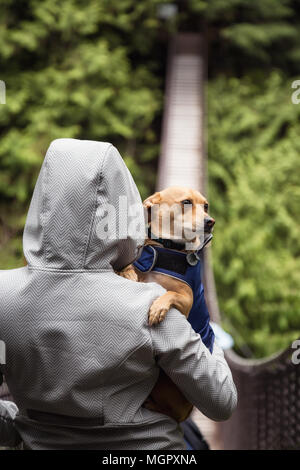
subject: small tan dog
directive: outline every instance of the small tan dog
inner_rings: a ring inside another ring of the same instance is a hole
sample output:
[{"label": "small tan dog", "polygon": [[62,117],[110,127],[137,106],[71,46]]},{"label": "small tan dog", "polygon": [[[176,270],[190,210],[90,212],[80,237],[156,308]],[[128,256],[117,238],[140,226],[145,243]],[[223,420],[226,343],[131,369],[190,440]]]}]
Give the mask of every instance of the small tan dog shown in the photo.
[{"label": "small tan dog", "polygon": [[[191,256],[195,253],[212,238],[211,232],[215,222],[208,214],[208,203],[206,198],[199,192],[189,188],[175,186],[167,188],[148,197],[143,203],[148,213],[148,237],[145,242],[145,246],[167,247],[168,253],[172,256],[171,250]],[[151,306],[149,312],[149,324],[154,325],[162,321],[169,310],[173,307],[179,310],[183,315],[188,316],[193,304],[193,291],[187,283],[173,276],[164,273],[152,271],[143,272],[133,265],[129,265],[117,274],[129,279],[142,282],[156,282],[166,289],[166,293],[156,299]],[[168,377],[161,371],[159,378],[155,386],[145,404],[147,408],[167,414],[179,421],[184,420],[192,410],[192,406]]]}]

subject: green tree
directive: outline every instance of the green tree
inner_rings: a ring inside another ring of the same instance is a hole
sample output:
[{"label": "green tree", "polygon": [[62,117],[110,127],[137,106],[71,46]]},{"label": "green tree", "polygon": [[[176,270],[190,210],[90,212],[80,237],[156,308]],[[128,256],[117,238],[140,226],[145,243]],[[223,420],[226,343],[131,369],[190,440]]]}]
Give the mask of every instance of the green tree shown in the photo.
[{"label": "green tree", "polygon": [[7,83],[7,104],[0,107],[0,192],[1,210],[0,229],[1,267],[9,267],[22,264],[21,236],[26,209],[42,159],[51,140],[61,137],[69,137],[110,141],[118,147],[137,180],[143,197],[153,189],[155,178],[154,169],[159,147],[159,136],[156,131],[162,103],[162,84],[165,44],[159,34],[161,24],[156,15],[158,0],[144,0],[137,3],[133,0],[66,0],[62,2],[57,0],[1,0],[0,37],[0,61],[1,79]]},{"label": "green tree", "polygon": [[256,357],[266,355],[285,347],[300,334],[300,223],[299,208],[300,198],[299,179],[300,169],[298,132],[300,119],[300,107],[291,103],[291,80],[274,71],[263,81],[250,79],[220,78],[209,84],[209,166],[211,210],[217,221],[213,248],[214,268],[224,323],[234,336],[240,351],[247,345]]},{"label": "green tree", "polygon": [[215,274],[224,323],[234,336],[239,352],[257,356],[267,355],[287,346],[300,332],[299,261],[299,216],[297,208],[299,203],[299,146],[297,136],[300,106],[291,105],[292,77],[299,78],[300,68],[300,2],[295,0],[188,0],[184,4],[189,8],[182,8],[182,22],[189,28],[202,28],[207,42],[208,68],[209,72],[208,93],[209,185],[213,214],[217,219],[213,252]]},{"label": "green tree", "polygon": [[206,34],[210,73],[216,75],[223,71],[230,75],[240,75],[259,68],[269,69],[275,66],[292,73],[300,72],[300,15],[300,4],[298,0],[191,0],[187,0],[188,9],[183,9],[183,16],[187,24],[196,27],[202,24]]}]

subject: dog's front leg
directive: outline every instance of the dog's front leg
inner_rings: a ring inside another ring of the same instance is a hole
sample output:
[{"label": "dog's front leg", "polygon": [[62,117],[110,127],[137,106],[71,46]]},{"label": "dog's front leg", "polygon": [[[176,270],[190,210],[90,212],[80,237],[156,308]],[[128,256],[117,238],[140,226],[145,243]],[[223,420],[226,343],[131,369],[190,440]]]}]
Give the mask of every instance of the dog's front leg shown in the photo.
[{"label": "dog's front leg", "polygon": [[161,322],[165,317],[170,308],[174,307],[187,317],[192,306],[193,300],[189,295],[179,293],[172,291],[167,291],[167,292],[155,300],[152,304],[149,311],[149,324],[153,325]]}]

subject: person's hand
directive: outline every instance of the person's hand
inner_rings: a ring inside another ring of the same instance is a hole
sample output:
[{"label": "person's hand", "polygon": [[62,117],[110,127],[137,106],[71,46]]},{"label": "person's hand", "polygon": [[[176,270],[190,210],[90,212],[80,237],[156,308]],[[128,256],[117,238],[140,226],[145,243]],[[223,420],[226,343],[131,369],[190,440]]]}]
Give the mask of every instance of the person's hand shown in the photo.
[{"label": "person's hand", "polygon": [[14,403],[10,401],[0,400],[0,418],[14,420],[19,411],[17,405]]},{"label": "person's hand", "polygon": [[8,401],[0,400],[0,445],[10,447],[14,447],[18,446],[21,442],[21,438],[15,427],[15,423],[14,421],[17,415],[19,410],[15,403]]}]

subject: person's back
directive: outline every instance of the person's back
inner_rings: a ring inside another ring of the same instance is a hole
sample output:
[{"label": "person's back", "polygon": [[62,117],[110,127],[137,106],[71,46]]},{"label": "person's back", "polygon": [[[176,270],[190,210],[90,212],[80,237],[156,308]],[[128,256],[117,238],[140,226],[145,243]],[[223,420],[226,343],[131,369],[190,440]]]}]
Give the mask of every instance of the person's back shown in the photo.
[{"label": "person's back", "polygon": [[165,291],[156,284],[135,283],[118,276],[115,272],[132,262],[138,256],[138,248],[143,242],[143,235],[138,240],[134,231],[120,238],[120,230],[124,230],[124,213],[135,205],[136,212],[131,216],[131,223],[143,232],[143,216],[140,198],[132,178],[118,152],[111,144],[69,139],[61,139],[52,143],[47,153],[35,190],[24,233],[24,252],[29,265],[20,269],[0,272],[0,339],[5,342],[7,349],[5,373],[10,390],[19,408],[16,426],[28,448],[37,449],[185,449],[182,433],[176,422],[164,415],[145,409],[142,405],[154,386],[161,366],[192,402],[213,419],[226,419],[235,407],[236,395],[230,372],[218,347],[212,356],[180,313],[172,309],[163,323],[154,328],[148,326],[148,311],[153,300]]}]

